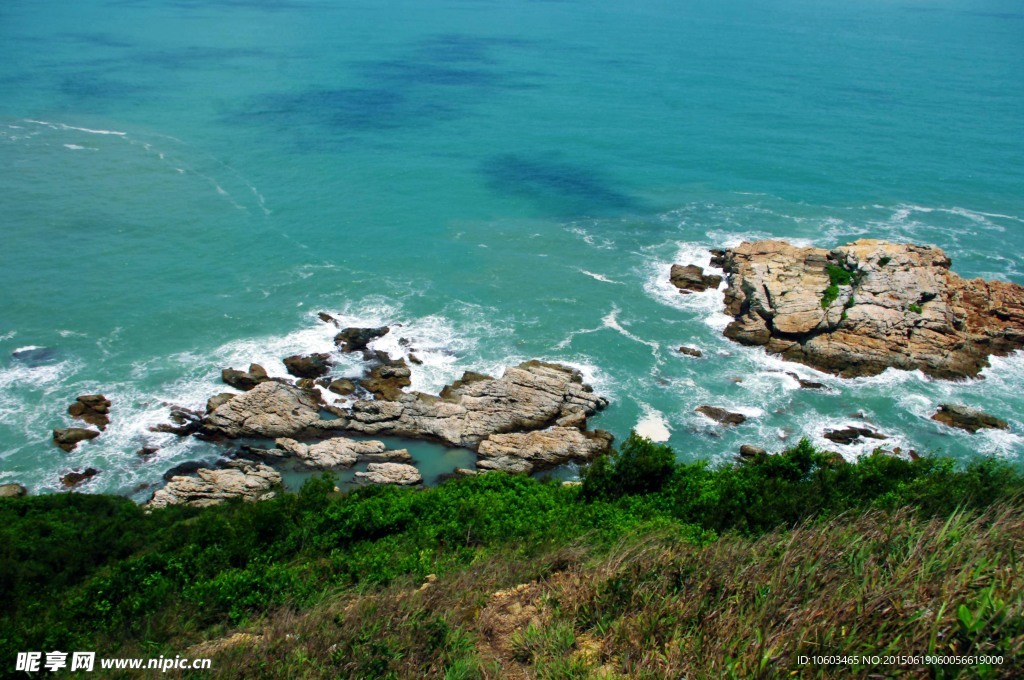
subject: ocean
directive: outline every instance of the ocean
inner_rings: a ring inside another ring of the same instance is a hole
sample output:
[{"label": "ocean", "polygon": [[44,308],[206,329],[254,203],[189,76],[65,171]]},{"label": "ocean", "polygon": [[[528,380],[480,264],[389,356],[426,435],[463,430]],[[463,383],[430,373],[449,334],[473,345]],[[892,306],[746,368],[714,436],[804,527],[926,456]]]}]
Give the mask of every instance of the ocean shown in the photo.
[{"label": "ocean", "polygon": [[[81,490],[147,497],[166,469],[188,460],[215,460],[225,448],[148,430],[167,419],[169,403],[198,408],[220,391],[219,369],[259,363],[281,376],[287,354],[332,350],[333,330],[315,317],[326,310],[348,325],[392,325],[380,346],[398,355],[404,337],[424,364],[413,368],[413,390],[435,391],[468,370],[492,373],[531,357],[571,364],[613,403],[590,423],[624,438],[633,427],[666,434],[681,460],[728,461],[745,442],[776,451],[806,436],[853,459],[878,444],[830,445],[824,429],[868,421],[890,437],[886,445],[965,458],[978,453],[1019,461],[1024,448],[1024,355],[993,359],[982,380],[949,383],[893,370],[876,377],[843,381],[727,341],[720,290],[682,297],[667,281],[671,263],[708,263],[707,249],[768,237],[827,247],[870,236],[944,247],[958,274],[1024,282],[1024,9],[1017,0],[638,0],[628,3],[599,0],[80,0],[6,0],[0,12],[0,483],[20,481],[36,494],[59,491],[61,472],[90,465],[102,471]],[[75,424],[65,410],[77,395],[97,392],[112,399],[112,423],[101,436],[66,454],[51,443],[51,429]],[[928,419],[939,403],[975,405],[1010,421],[1010,430],[967,434]],[[415,441],[409,447],[429,480],[474,458],[466,452]],[[693,411],[701,403],[726,407],[751,417],[744,425],[726,430]],[[361,360],[344,355],[333,374],[359,375]],[[801,389],[787,371],[828,385],[825,391]],[[700,360],[678,354],[680,344],[701,348]],[[29,361],[11,355],[25,347],[41,348]],[[147,461],[135,453],[146,445],[160,451]]]}]

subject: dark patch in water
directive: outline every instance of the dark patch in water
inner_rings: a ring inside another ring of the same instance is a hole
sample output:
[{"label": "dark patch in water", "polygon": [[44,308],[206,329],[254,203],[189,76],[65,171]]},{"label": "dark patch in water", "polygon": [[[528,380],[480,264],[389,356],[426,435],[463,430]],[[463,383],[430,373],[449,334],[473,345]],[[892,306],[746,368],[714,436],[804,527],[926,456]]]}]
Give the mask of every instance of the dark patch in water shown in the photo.
[{"label": "dark patch in water", "polygon": [[101,100],[122,99],[135,97],[152,88],[129,84],[108,78],[96,72],[81,72],[63,77],[59,84],[59,90],[65,96],[80,100]]},{"label": "dark patch in water", "polygon": [[963,14],[981,17],[990,18],[994,18],[1006,20],[1019,20],[1024,19],[1024,14],[1020,13],[1002,12],[969,11],[968,11]]},{"label": "dark patch in water", "polygon": [[11,355],[14,362],[31,368],[35,368],[56,363],[60,360],[60,352],[58,349],[49,347],[29,347],[13,351]]},{"label": "dark patch in water", "polygon": [[481,171],[489,188],[500,194],[531,199],[542,207],[563,214],[578,215],[582,214],[619,213],[638,209],[638,203],[630,196],[616,189],[613,183],[600,172],[591,168],[548,158],[528,157],[520,155],[510,154],[491,158],[482,165]]}]

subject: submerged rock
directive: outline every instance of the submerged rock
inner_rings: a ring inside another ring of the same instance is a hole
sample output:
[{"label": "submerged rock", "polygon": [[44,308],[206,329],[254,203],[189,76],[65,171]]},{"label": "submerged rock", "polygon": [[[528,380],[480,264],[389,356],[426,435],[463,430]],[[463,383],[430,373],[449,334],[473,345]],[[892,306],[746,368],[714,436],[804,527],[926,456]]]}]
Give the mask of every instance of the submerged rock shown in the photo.
[{"label": "submerged rock", "polygon": [[68,408],[69,415],[82,420],[91,425],[97,426],[102,432],[110,422],[109,410],[112,402],[103,395],[96,395],[80,395]]},{"label": "submerged rock", "polygon": [[275,495],[274,489],[281,484],[281,475],[268,466],[244,461],[232,461],[223,469],[213,469],[203,468],[196,471],[196,476],[174,476],[165,487],[156,491],[151,499],[146,505],[151,508],[158,508],[179,504],[200,507],[218,504],[237,497],[248,502],[270,499]]},{"label": "submerged rock", "polygon": [[92,439],[99,436],[100,432],[90,429],[89,428],[59,428],[53,430],[53,439],[54,443],[66,452],[70,452],[76,447],[79,442]]},{"label": "submerged rock", "polygon": [[170,418],[173,424],[159,424],[150,428],[150,431],[174,434],[180,436],[187,436],[198,433],[201,429],[203,416],[199,412],[180,406],[170,406]]},{"label": "submerged rock", "polygon": [[492,434],[480,443],[477,452],[481,459],[477,462],[478,468],[530,473],[539,469],[551,467],[571,461],[588,461],[610,449],[613,437],[605,431],[586,432],[570,427],[552,427],[547,429],[515,433]]},{"label": "submerged rock", "polygon": [[845,428],[833,430],[826,430],[822,436],[827,439],[836,443],[844,445],[849,445],[858,442],[862,438],[867,438],[879,440],[885,440],[889,437],[867,427],[849,426]]},{"label": "submerged rock", "polygon": [[607,400],[593,394],[591,387],[584,385],[579,371],[563,366],[534,360],[506,370],[501,379],[470,373],[444,389],[438,397],[416,393],[401,395],[396,401],[357,401],[350,413],[336,421],[340,427],[365,434],[434,439],[451,445],[476,449],[480,442],[494,434],[535,430],[557,425],[585,423],[585,418],[606,406]]},{"label": "submerged rock", "polygon": [[672,265],[670,272],[670,280],[672,284],[679,288],[681,293],[702,292],[710,288],[717,289],[722,280],[722,276],[711,274],[705,274],[702,267],[695,265]]},{"label": "submerged rock", "polygon": [[732,412],[722,408],[708,405],[701,405],[694,410],[715,421],[725,425],[734,426],[744,423],[747,419],[744,415]]},{"label": "submerged rock", "polygon": [[989,355],[1004,355],[1024,346],[1024,286],[998,281],[964,280],[950,270],[950,260],[940,248],[864,239],[831,250],[795,246],[779,241],[748,242],[727,251],[723,262],[729,283],[725,296],[726,312],[734,317],[724,335],[743,344],[764,346],[766,350],[790,360],[845,377],[875,375],[890,367],[905,370],[921,370],[932,377],[954,379],[976,376],[988,363]]},{"label": "submerged rock", "polygon": [[83,471],[76,471],[69,472],[61,477],[62,486],[66,488],[71,488],[79,485],[97,475],[100,471],[92,467],[88,467]]},{"label": "submerged rock", "polygon": [[390,331],[390,328],[386,326],[375,328],[361,328],[355,327],[345,328],[335,336],[334,340],[336,345],[344,352],[352,352],[365,350],[372,341],[382,337]]},{"label": "submerged rock", "polygon": [[370,463],[366,472],[355,472],[355,480],[375,484],[415,485],[423,482],[422,477],[417,469],[411,465],[395,463]]},{"label": "submerged rock", "polygon": [[985,413],[980,410],[957,404],[943,404],[931,418],[948,426],[961,429],[974,433],[981,429],[1008,429],[1008,422]]},{"label": "submerged rock", "polygon": [[317,430],[334,429],[340,422],[320,420],[318,397],[308,392],[295,387],[272,381],[260,384],[251,390],[237,396],[216,408],[203,419],[203,428],[208,434],[225,436],[230,438],[245,437],[293,437],[308,429]]}]

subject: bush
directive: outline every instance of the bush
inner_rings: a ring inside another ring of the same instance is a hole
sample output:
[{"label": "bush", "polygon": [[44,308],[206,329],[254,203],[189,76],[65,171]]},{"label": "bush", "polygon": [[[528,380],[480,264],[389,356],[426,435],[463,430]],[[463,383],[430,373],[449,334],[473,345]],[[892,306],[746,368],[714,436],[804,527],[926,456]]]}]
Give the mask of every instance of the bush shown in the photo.
[{"label": "bush", "polygon": [[647,494],[659,491],[675,470],[675,454],[668,445],[658,444],[631,431],[630,435],[620,446],[618,452],[600,457],[582,471],[582,497],[587,500],[610,499],[636,494]]}]

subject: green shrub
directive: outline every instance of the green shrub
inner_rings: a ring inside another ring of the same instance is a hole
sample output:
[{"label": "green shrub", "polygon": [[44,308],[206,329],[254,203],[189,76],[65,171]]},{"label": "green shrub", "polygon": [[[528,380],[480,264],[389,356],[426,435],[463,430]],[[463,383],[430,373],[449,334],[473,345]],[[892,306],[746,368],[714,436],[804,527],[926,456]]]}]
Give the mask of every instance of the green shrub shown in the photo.
[{"label": "green shrub", "polygon": [[618,451],[609,455],[600,457],[582,471],[582,496],[586,499],[610,499],[633,494],[648,494],[659,490],[672,474],[675,468],[675,454],[669,446],[655,443],[631,431],[630,436],[621,444]]}]

